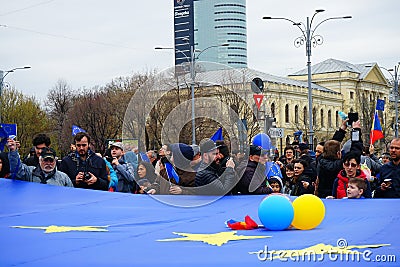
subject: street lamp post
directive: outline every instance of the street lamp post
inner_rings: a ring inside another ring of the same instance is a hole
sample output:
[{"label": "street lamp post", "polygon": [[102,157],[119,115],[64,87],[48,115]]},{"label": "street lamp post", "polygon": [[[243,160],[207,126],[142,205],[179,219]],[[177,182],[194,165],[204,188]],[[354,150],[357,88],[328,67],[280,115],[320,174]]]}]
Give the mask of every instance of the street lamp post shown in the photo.
[{"label": "street lamp post", "polygon": [[23,67],[19,67],[11,69],[12,70],[4,71],[0,70],[0,123],[2,123],[1,109],[2,93],[3,88],[4,84],[4,80],[6,76],[10,73],[14,72],[14,71],[22,69],[28,69],[32,67],[30,66],[25,66]]},{"label": "street lamp post", "polygon": [[[228,42],[223,44],[209,46],[201,50],[195,50],[193,45],[190,46],[190,58],[188,58],[184,52],[178,49],[171,48],[167,47],[155,47],[156,50],[168,49],[172,49],[176,51],[177,52],[182,53],[186,58],[189,64],[190,71],[190,79],[191,101],[191,112],[192,134],[192,144],[196,144],[195,122],[195,93],[194,95],[195,88],[194,90],[195,84],[195,61],[202,53],[211,48],[227,46],[229,46]],[[196,52],[200,52],[197,54],[196,56]]]},{"label": "street lamp post", "polygon": [[[386,70],[391,76],[393,80],[393,92],[395,100],[395,117],[394,126],[395,134],[395,138],[398,138],[398,95],[399,97],[398,86],[399,80],[398,71],[400,66],[400,62],[393,68],[395,69],[387,69],[383,67],[379,67],[382,69]],[[394,72],[394,74],[390,73],[393,72]]]},{"label": "street lamp post", "polygon": [[296,38],[294,42],[295,47],[301,47],[305,42],[307,61],[308,83],[308,98],[309,120],[309,144],[311,150],[315,149],[313,144],[314,140],[313,120],[312,97],[312,86],[311,63],[312,45],[315,47],[323,43],[323,39],[321,35],[316,35],[315,33],[317,28],[323,23],[329,20],[338,19],[346,19],[351,18],[351,16],[333,17],[325,19],[320,22],[313,28],[313,21],[316,14],[326,11],[322,9],[316,9],[311,19],[311,21],[309,17],[306,18],[306,25],[301,22],[296,22],[290,19],[282,17],[262,17],[267,20],[274,19],[285,20],[291,22],[295,26],[299,28],[302,34],[301,36]]}]

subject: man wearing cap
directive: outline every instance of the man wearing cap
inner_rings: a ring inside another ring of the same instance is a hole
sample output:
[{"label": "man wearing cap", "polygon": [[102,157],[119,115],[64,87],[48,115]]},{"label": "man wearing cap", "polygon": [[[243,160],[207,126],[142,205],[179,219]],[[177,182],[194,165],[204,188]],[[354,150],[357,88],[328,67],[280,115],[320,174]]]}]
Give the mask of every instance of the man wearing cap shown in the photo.
[{"label": "man wearing cap", "polygon": [[234,169],[235,165],[232,159],[227,160],[226,165],[226,169],[224,173],[220,176],[218,176],[218,164],[216,163],[218,151],[218,148],[212,140],[208,139],[200,144],[200,151],[202,155],[202,161],[199,168],[195,178],[196,192],[197,194],[208,195],[224,195],[230,192],[234,186],[236,182],[235,173]]},{"label": "man wearing cap", "polygon": [[272,193],[272,189],[268,185],[266,176],[265,171],[265,164],[260,163],[260,157],[262,152],[262,148],[254,145],[250,145],[248,162],[242,161],[238,167],[237,171],[241,178],[235,188],[235,193],[248,195],[251,194],[268,194]]},{"label": "man wearing cap", "polygon": [[35,167],[36,166],[28,166],[25,164],[20,162],[18,150],[16,146],[16,142],[10,138],[7,144],[9,151],[10,170],[16,170],[16,179],[26,181],[39,183],[53,185],[61,186],[74,187],[68,175],[56,169],[56,152],[51,148],[43,148],[39,157],[39,165]]},{"label": "man wearing cap", "polygon": [[90,140],[90,136],[85,132],[81,132],[75,135],[74,140],[76,147],[75,153],[70,154],[63,158],[59,169],[68,175],[75,187],[89,189],[101,190],[108,191],[108,187],[109,183],[105,160],[97,155],[89,148]]},{"label": "man wearing cap", "polygon": [[122,192],[129,193],[133,191],[138,187],[135,181],[134,176],[134,170],[133,165],[124,161],[124,147],[122,142],[115,142],[111,144],[110,148],[112,159],[110,159],[112,166],[116,173],[118,178],[117,192]]}]

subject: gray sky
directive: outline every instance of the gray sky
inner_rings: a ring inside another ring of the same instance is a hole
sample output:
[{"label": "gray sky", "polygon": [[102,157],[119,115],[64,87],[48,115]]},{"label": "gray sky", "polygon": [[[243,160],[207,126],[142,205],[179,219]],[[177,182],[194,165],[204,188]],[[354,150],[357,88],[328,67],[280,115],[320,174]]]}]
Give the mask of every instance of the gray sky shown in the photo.
[{"label": "gray sky", "polygon": [[[63,79],[74,89],[104,85],[114,78],[154,69],[162,70],[173,65],[173,52],[166,50],[161,52],[153,49],[157,46],[173,46],[173,0],[140,1],[136,0],[20,0],[16,1],[0,0],[0,24],[8,27],[0,26],[0,70],[5,70],[26,65],[33,66],[28,70],[20,70],[6,76],[5,81],[27,95],[34,95],[40,100],[45,99],[48,91],[53,87],[59,79]],[[328,21],[320,26],[317,32],[324,37],[324,44],[313,49],[312,65],[331,57],[353,63],[376,62],[383,67],[392,68],[400,59],[400,33],[397,13],[400,9],[400,0],[309,0],[305,1],[291,0],[247,0],[248,53],[248,66],[267,73],[284,76],[306,67],[305,47],[295,48],[293,44],[294,39],[300,35],[300,30],[286,21],[278,20],[262,20],[262,16],[285,17],[304,23],[307,16],[312,16],[315,9],[325,9],[326,11],[316,16],[316,22],[329,17],[352,15],[353,19]]]}]

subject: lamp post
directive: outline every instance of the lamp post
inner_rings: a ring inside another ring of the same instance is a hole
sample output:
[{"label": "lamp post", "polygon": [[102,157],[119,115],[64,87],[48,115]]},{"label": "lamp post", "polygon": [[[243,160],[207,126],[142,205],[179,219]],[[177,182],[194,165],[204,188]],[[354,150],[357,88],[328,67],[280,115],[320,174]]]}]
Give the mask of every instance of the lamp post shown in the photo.
[{"label": "lamp post", "polygon": [[[191,108],[192,136],[192,144],[196,144],[195,122],[195,96],[194,92],[195,82],[195,60],[198,59],[201,54],[207,50],[211,48],[227,46],[229,46],[228,42],[223,44],[209,46],[201,50],[195,50],[193,45],[190,46],[190,58],[188,58],[184,52],[178,49],[176,49],[168,47],[155,47],[156,50],[171,49],[183,54],[186,58],[189,64],[190,72],[190,79],[191,101]],[[196,56],[196,52],[200,52],[197,54]]]},{"label": "lamp post", "polygon": [[[398,86],[399,80],[398,71],[400,66],[400,62],[393,68],[395,69],[387,69],[383,67],[379,67],[382,69],[386,70],[391,76],[393,80],[393,92],[395,100],[395,119],[394,126],[395,134],[395,138],[398,138],[398,95],[399,97]],[[393,74],[391,73],[394,72]]]},{"label": "lamp post", "polygon": [[2,123],[1,110],[2,92],[4,84],[4,80],[6,76],[10,73],[15,72],[13,71],[24,69],[28,69],[32,67],[30,66],[26,66],[22,67],[19,67],[11,69],[12,70],[4,71],[0,70],[0,123]]},{"label": "lamp post", "polygon": [[340,19],[347,19],[352,18],[351,16],[333,17],[328,18],[323,20],[313,27],[313,22],[314,18],[317,14],[326,11],[322,9],[316,9],[311,19],[311,21],[309,17],[306,18],[306,24],[300,22],[296,22],[290,19],[282,17],[263,17],[263,19],[269,20],[274,19],[285,20],[291,22],[295,26],[299,28],[302,34],[294,40],[295,47],[301,47],[305,42],[307,61],[308,83],[308,98],[309,120],[309,143],[310,149],[314,150],[313,141],[314,135],[313,124],[312,95],[311,62],[312,46],[317,47],[315,46],[323,44],[323,39],[321,35],[315,34],[317,28],[323,23],[329,20]]}]

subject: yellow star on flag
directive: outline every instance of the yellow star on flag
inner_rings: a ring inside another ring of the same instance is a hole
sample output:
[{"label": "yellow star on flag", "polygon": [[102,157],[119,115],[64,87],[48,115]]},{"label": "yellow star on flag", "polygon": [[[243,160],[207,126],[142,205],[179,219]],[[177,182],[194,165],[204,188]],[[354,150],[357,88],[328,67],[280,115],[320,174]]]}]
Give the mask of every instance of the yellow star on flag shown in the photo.
[{"label": "yellow star on flag", "polygon": [[105,229],[109,226],[61,226],[52,225],[48,226],[42,226],[44,227],[38,226],[11,226],[12,228],[31,229],[40,229],[45,230],[45,233],[57,233],[74,231],[95,232],[106,232],[109,230]]},{"label": "yellow star on flag", "polygon": [[183,233],[173,232],[173,234],[179,235],[185,237],[179,238],[166,239],[156,240],[159,241],[199,241],[212,245],[221,246],[224,244],[228,243],[229,241],[240,240],[258,239],[265,238],[269,238],[272,236],[252,236],[236,235],[237,231],[230,231],[228,232],[223,232],[212,234],[201,234]]}]

